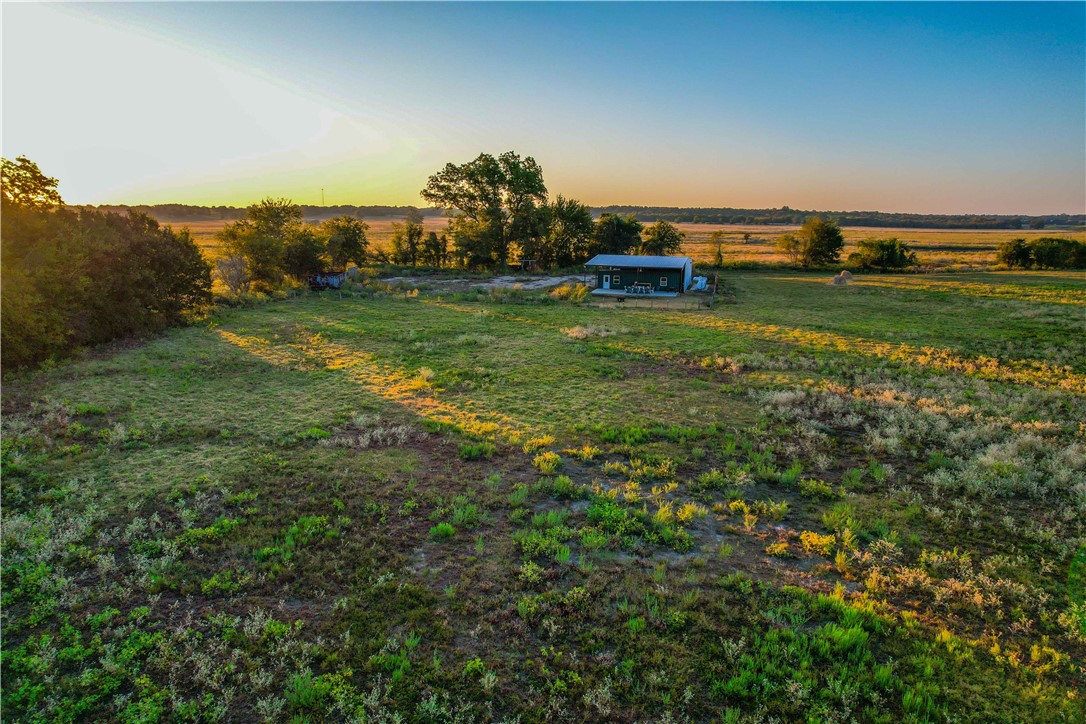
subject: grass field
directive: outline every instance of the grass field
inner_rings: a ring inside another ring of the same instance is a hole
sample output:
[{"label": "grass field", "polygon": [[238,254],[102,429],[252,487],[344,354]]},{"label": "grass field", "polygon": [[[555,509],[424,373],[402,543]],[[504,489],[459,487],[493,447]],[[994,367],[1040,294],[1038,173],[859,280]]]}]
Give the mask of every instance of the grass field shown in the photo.
[{"label": "grass field", "polygon": [[[1073,238],[1086,242],[1086,231],[1047,230],[946,230],[843,227],[846,244],[842,258],[854,251],[856,242],[870,237],[881,238],[897,237],[908,242],[916,252],[921,265],[940,268],[985,267],[995,264],[997,246],[1011,239],[1050,236]],[[716,246],[710,243],[712,233],[719,230],[725,233],[723,250],[727,263],[743,263],[786,264],[787,258],[776,251],[775,242],[780,235],[796,231],[798,226],[754,226],[699,224],[676,224],[688,236],[683,252],[699,263],[712,263]],[[205,253],[214,258],[220,253],[215,235],[226,221],[174,223],[175,227],[187,226]],[[397,219],[368,219],[370,244],[376,249],[387,249],[393,226]],[[424,230],[441,233],[448,220],[438,217],[427,217],[424,222]],[[749,241],[744,239],[745,233],[750,235]]]},{"label": "grass field", "polygon": [[6,720],[515,721],[1084,721],[1086,704],[1086,283],[1073,273],[860,276],[847,288],[828,287],[826,275],[753,272],[726,275],[737,302],[702,311],[637,310],[553,301],[544,293],[385,293],[377,286],[220,311],[207,323],[5,380],[3,428],[3,706]]}]

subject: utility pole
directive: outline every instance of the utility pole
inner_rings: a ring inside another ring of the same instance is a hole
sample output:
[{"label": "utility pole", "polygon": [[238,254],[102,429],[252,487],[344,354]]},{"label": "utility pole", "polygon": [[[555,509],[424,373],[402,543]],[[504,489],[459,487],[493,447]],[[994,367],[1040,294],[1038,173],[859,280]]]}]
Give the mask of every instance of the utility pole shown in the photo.
[{"label": "utility pole", "polygon": [[321,190],[321,207],[325,206],[325,190],[323,187]]}]

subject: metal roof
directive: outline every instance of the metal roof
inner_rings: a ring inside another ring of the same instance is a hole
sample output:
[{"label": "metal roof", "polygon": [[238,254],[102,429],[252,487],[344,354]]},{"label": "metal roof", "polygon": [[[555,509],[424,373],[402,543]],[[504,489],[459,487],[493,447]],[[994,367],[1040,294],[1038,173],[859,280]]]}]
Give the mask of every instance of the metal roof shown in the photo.
[{"label": "metal roof", "polygon": [[629,255],[599,254],[587,262],[586,266],[638,267],[659,268],[670,268],[679,269],[683,268],[688,264],[692,264],[692,259],[688,257],[672,256],[651,256]]}]

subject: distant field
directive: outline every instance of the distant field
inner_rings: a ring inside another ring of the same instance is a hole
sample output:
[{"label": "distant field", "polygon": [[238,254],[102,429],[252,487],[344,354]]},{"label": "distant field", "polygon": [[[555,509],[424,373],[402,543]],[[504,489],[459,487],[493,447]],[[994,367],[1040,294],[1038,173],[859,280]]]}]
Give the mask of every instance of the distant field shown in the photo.
[{"label": "distant field", "polygon": [[[211,258],[215,258],[219,255],[220,251],[215,235],[222,228],[230,222],[222,221],[172,222],[164,221],[176,228],[188,228],[203,251]],[[389,218],[365,219],[369,227],[368,237],[373,248],[380,249],[386,249],[393,232],[392,225],[397,222],[402,222],[402,219]],[[441,232],[447,224],[447,219],[438,217],[429,217],[424,219],[424,227],[427,232],[432,231]]]},{"label": "distant field", "polygon": [[[858,240],[871,237],[882,238],[896,237],[909,242],[917,253],[921,264],[938,267],[985,266],[994,263],[997,245],[1014,238],[1032,238],[1044,236],[1058,236],[1086,241],[1086,231],[1032,230],[944,230],[843,227],[846,244],[843,259],[853,250]],[[688,235],[684,252],[699,262],[707,263],[712,261],[716,249],[709,241],[710,234],[718,230],[725,232],[724,254],[728,262],[784,263],[787,259],[776,251],[775,242],[779,235],[797,230],[795,226],[760,226],[693,224],[676,224]],[[212,257],[218,256],[218,246],[214,237],[227,221],[174,223],[176,227],[187,226],[205,252]],[[369,220],[371,245],[379,249],[385,249],[392,234],[392,224],[400,219],[384,218]],[[425,231],[443,231],[447,219],[435,217],[424,220]],[[751,240],[744,242],[744,236],[748,232]]]},{"label": "distant field", "polygon": [[1086,283],[1075,273],[859,275],[849,287],[827,287],[827,274],[727,272],[736,303],[690,313],[556,302],[544,296],[441,291],[436,284],[414,296],[381,284],[220,311],[207,322],[5,380],[3,428],[3,714],[12,721],[246,721],[565,722],[1086,722]]}]

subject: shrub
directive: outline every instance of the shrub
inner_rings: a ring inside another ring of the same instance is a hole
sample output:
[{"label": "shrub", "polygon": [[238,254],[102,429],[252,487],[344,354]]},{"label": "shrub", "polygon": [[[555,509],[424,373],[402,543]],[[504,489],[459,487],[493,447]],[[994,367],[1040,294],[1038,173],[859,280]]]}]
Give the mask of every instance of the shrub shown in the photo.
[{"label": "shrub", "polygon": [[779,557],[783,558],[792,557],[787,541],[778,541],[768,545],[765,550],[766,554],[775,557]]},{"label": "shrub", "polygon": [[567,449],[563,452],[573,457],[584,462],[589,462],[603,452],[598,448],[588,443],[580,448]]},{"label": "shrub", "polygon": [[555,440],[554,440],[553,436],[545,435],[544,436],[534,437],[526,441],[523,446],[523,451],[527,454],[533,454],[553,444]]},{"label": "shrub", "polygon": [[310,672],[306,671],[302,673],[292,675],[288,680],[285,694],[287,701],[294,710],[316,711],[323,703],[326,698],[331,694],[332,686],[324,677],[313,677]]},{"label": "shrub", "polygon": [[917,255],[909,249],[908,244],[896,238],[888,239],[865,239],[857,242],[858,250],[849,255],[848,260],[849,264],[863,268],[892,269],[897,269],[917,265]]},{"label": "shrub", "polygon": [[476,443],[461,443],[459,447],[459,455],[461,459],[470,460],[488,459],[494,455],[497,449],[493,443],[484,441]]},{"label": "shrub", "polygon": [[829,555],[836,538],[832,535],[824,535],[811,531],[803,531],[800,535],[800,539],[803,549],[809,553],[816,552],[822,555]]},{"label": "shrub", "polygon": [[429,533],[431,537],[436,540],[440,540],[450,538],[455,534],[456,530],[450,523],[442,522],[430,528]]},{"label": "shrub", "polygon": [[552,484],[552,490],[555,496],[559,498],[570,499],[576,499],[584,496],[584,487],[575,483],[567,476],[563,475],[557,475]]},{"label": "shrub", "polygon": [[533,459],[533,463],[538,470],[544,474],[550,474],[556,471],[561,464],[561,458],[558,454],[551,451],[547,451],[538,455]]},{"label": "shrub", "polygon": [[997,261],[1011,268],[1036,268],[1071,269],[1086,268],[1086,243],[1071,239],[1051,237],[1041,237],[1027,241],[1021,238],[1011,240],[1001,245],[997,252]]},{"label": "shrub", "polygon": [[322,440],[330,437],[330,433],[327,431],[319,427],[311,427],[298,435],[299,440]]},{"label": "shrub", "polygon": [[828,482],[817,479],[805,479],[800,481],[799,485],[801,494],[811,497],[818,497],[831,498],[838,497],[839,493],[832,488]]}]

